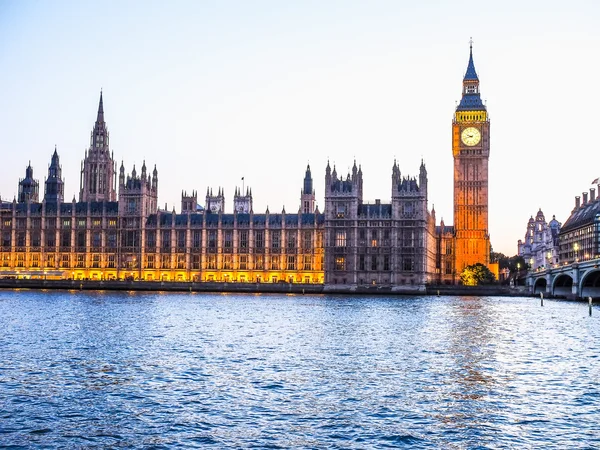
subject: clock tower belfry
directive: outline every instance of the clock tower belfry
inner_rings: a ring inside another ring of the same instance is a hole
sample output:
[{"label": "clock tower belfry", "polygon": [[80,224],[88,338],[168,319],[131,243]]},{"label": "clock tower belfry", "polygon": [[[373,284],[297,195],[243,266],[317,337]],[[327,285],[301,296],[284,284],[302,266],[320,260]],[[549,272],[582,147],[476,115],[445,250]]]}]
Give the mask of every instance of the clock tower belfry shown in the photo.
[{"label": "clock tower belfry", "polygon": [[479,80],[474,66],[471,40],[468,66],[463,81],[462,99],[456,109],[452,125],[452,147],[454,162],[454,213],[456,270],[459,275],[466,266],[479,263],[489,266],[490,243],[488,225],[488,174],[490,123],[486,108],[480,99]]}]

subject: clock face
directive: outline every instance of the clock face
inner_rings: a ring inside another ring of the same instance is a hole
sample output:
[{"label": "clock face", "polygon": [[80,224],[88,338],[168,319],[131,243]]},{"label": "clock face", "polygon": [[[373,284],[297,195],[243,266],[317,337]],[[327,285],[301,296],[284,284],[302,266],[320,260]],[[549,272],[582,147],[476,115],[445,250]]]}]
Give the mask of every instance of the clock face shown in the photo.
[{"label": "clock face", "polygon": [[479,129],[472,127],[468,127],[463,130],[461,134],[461,139],[464,144],[468,146],[472,146],[476,145],[480,142],[481,136]]}]

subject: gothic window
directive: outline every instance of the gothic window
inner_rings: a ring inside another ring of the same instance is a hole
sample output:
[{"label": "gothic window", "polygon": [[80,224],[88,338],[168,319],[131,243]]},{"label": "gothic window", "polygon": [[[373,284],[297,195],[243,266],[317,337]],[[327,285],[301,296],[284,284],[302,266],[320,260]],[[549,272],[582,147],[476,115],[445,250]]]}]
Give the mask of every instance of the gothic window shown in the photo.
[{"label": "gothic window", "polygon": [[365,255],[361,255],[363,254],[359,255],[359,270],[364,271],[365,269]]},{"label": "gothic window", "polygon": [[197,249],[201,247],[201,243],[202,233],[200,230],[194,230],[193,233],[193,248]]},{"label": "gothic window", "polygon": [[107,246],[110,248],[116,248],[117,244],[116,232],[115,231],[111,231],[107,233]]},{"label": "gothic window", "polygon": [[31,246],[35,247],[39,247],[41,244],[40,239],[41,241],[41,237],[39,232],[33,232],[31,238]]},{"label": "gothic window", "polygon": [[164,254],[162,255],[161,256],[161,268],[166,269],[170,269],[171,262],[170,259],[170,255],[168,254]]},{"label": "gothic window", "polygon": [[214,251],[217,247],[217,230],[209,230],[208,233],[208,248],[212,251]]},{"label": "gothic window", "polygon": [[383,270],[385,271],[389,271],[390,269],[390,256],[388,255],[384,255]]},{"label": "gothic window", "polygon": [[146,246],[149,251],[149,249],[153,249],[156,245],[156,232],[154,231],[147,231],[146,234]]},{"label": "gothic window", "polygon": [[303,246],[304,250],[309,251],[312,249],[312,232],[310,231],[305,231],[303,235]]},{"label": "gothic window", "polygon": [[81,248],[85,248],[86,244],[86,235],[85,231],[81,231],[77,232],[77,247]]},{"label": "gothic window", "polygon": [[70,255],[68,254],[62,254],[61,257],[61,268],[66,268],[70,267]]},{"label": "gothic window", "polygon": [[255,269],[258,270],[263,270],[264,268],[264,257],[261,255],[257,255],[255,258]]},{"label": "gothic window", "polygon": [[372,255],[371,258],[371,270],[376,271],[377,269],[377,257],[376,255]]},{"label": "gothic window", "polygon": [[69,228],[71,227],[71,223],[70,219],[64,219],[62,223],[62,228]]},{"label": "gothic window", "polygon": [[345,258],[342,256],[336,256],[335,259],[335,270],[341,271],[345,270]]},{"label": "gothic window", "polygon": [[377,231],[378,230],[372,230],[371,235],[371,247],[376,247],[378,246]]},{"label": "gothic window", "polygon": [[248,262],[248,256],[246,255],[241,255],[239,261],[239,269],[242,270],[247,270]]},{"label": "gothic window", "polygon": [[346,247],[346,231],[344,230],[338,230],[336,231],[335,240],[335,247]]},{"label": "gothic window", "polygon": [[312,270],[312,257],[307,255],[305,255],[304,258],[303,270]]},{"label": "gothic window", "polygon": [[107,267],[110,268],[115,268],[115,255],[110,255],[108,256]]},{"label": "gothic window", "polygon": [[279,270],[280,266],[280,261],[278,256],[274,256],[272,257],[271,258],[271,270]]},{"label": "gothic window", "polygon": [[215,270],[216,268],[216,255],[208,255],[207,268],[207,269],[211,270]]},{"label": "gothic window", "polygon": [[287,235],[287,248],[290,249],[295,249],[296,247],[296,236],[295,232],[288,232]]},{"label": "gothic window", "polygon": [[46,248],[50,249],[56,246],[56,237],[54,232],[49,232],[45,234],[46,238]]},{"label": "gothic window", "polygon": [[171,231],[169,230],[162,230],[161,235],[161,244],[163,251],[169,251],[171,247]]},{"label": "gothic window", "polygon": [[200,255],[196,254],[192,256],[192,270],[200,270]]},{"label": "gothic window", "polygon": [[271,235],[271,240],[272,248],[274,249],[278,249],[280,248],[281,238],[281,232],[279,231],[273,231]]},{"label": "gothic window", "polygon": [[185,248],[186,244],[186,231],[181,230],[177,232],[177,247],[181,248]]},{"label": "gothic window", "polygon": [[226,270],[231,270],[232,268],[232,259],[231,255],[225,255],[223,258],[223,269]]},{"label": "gothic window", "polygon": [[287,258],[287,270],[296,270],[296,257],[291,255],[290,254]]},{"label": "gothic window", "polygon": [[71,243],[71,232],[69,231],[63,231],[61,234],[61,247],[70,247]]},{"label": "gothic window", "polygon": [[258,231],[255,231],[255,248],[260,249],[264,248],[264,231],[260,230],[261,231],[256,230]]},{"label": "gothic window", "polygon": [[177,269],[185,269],[186,263],[186,258],[185,254],[179,254],[177,257]]},{"label": "gothic window", "polygon": [[243,230],[245,231],[240,231],[240,248],[244,249],[248,248],[248,231]]},{"label": "gothic window", "polygon": [[403,261],[403,270],[406,271],[413,271],[413,259],[409,257],[405,257]]},{"label": "gothic window", "polygon": [[231,230],[227,230],[224,234],[224,248],[231,248],[233,245],[233,233]]}]

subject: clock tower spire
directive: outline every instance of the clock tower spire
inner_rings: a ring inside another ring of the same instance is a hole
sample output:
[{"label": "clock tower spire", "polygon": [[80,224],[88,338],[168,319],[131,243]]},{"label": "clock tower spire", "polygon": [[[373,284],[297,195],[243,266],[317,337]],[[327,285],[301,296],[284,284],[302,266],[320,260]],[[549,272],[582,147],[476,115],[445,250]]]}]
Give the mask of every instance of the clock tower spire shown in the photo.
[{"label": "clock tower spire", "polygon": [[473,59],[473,49],[471,40],[468,66],[463,81],[462,98],[455,112],[452,125],[452,148],[454,160],[454,218],[456,238],[456,270],[458,275],[466,266],[478,263],[489,265],[490,245],[488,223],[488,173],[490,124],[486,107],[481,101],[478,78]]}]

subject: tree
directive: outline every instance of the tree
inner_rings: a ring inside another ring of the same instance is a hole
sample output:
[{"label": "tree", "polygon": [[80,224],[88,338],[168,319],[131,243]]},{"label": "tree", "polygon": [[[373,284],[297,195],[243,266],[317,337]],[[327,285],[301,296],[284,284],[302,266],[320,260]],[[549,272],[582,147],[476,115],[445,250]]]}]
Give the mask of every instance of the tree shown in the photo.
[{"label": "tree", "polygon": [[463,284],[469,286],[475,286],[480,285],[491,284],[496,281],[494,274],[484,265],[480,263],[476,263],[476,264],[465,267],[463,271],[460,276],[460,278]]}]

